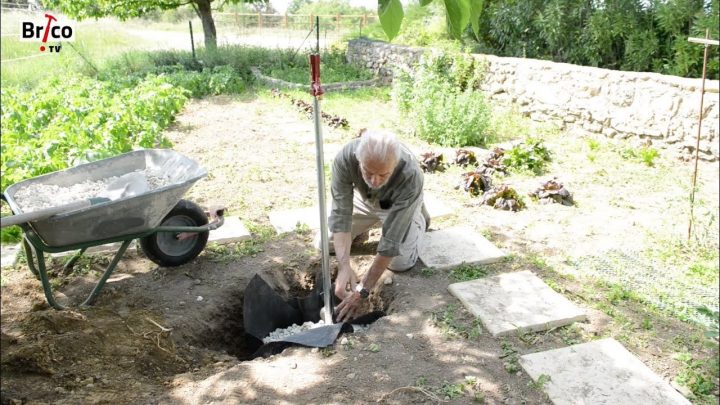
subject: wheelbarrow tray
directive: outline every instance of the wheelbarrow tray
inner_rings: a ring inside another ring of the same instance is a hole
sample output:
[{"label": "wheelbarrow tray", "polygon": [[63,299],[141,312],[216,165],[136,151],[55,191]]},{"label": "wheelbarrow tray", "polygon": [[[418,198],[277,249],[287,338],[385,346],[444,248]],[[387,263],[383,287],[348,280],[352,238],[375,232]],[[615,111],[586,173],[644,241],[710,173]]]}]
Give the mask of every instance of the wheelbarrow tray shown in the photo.
[{"label": "wheelbarrow tray", "polygon": [[162,220],[196,181],[207,175],[206,171],[190,158],[170,149],[149,149],[135,151],[40,176],[20,182],[8,187],[4,194],[14,214],[24,213],[13,198],[19,190],[32,184],[54,185],[66,187],[86,181],[96,181],[114,176],[119,176],[139,170],[150,168],[168,175],[170,180],[169,184],[140,195],[115,200],[90,206],[76,211],[60,214],[46,219],[30,222],[29,225],[48,247],[58,247],[111,238],[148,231],[158,226]]}]

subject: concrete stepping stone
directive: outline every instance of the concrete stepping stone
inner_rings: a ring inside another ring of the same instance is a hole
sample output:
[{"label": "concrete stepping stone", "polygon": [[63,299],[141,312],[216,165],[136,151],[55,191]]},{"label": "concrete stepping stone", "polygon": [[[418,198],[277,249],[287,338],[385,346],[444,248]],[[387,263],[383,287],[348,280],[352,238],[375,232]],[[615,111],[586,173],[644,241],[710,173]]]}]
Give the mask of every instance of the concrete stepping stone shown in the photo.
[{"label": "concrete stepping stone", "polygon": [[488,264],[497,262],[503,259],[506,255],[489,241],[469,227],[465,226],[460,226],[427,233],[420,251],[420,258],[426,266],[440,270],[452,268],[464,263],[473,265],[478,264]]},{"label": "concrete stepping stone", "polygon": [[0,247],[0,256],[1,260],[0,267],[10,267],[14,265],[17,260],[17,257],[22,247],[22,244],[9,244],[3,243]]},{"label": "concrete stepping stone", "polygon": [[[299,224],[308,226],[312,230],[318,230],[320,227],[319,208],[316,206],[312,207],[303,208],[279,211],[273,211],[269,213],[269,219],[272,225],[278,234],[295,231],[298,225]],[[330,201],[328,201],[328,207],[330,207]]]},{"label": "concrete stepping stone", "polygon": [[547,330],[587,319],[585,313],[564,297],[553,290],[534,274],[528,270],[502,274],[496,276],[448,285],[449,291],[462,302],[467,309],[481,320],[486,329],[495,337],[524,332]]},{"label": "concrete stepping stone", "polygon": [[520,356],[520,364],[533,380],[537,381],[544,375],[543,389],[555,405],[574,404],[597,404],[628,405],[651,404],[656,405],[691,404],[688,400],[675,390],[614,339],[608,338],[554,350]]},{"label": "concrete stepping stone", "polygon": [[453,214],[453,211],[446,202],[443,201],[431,194],[425,193],[424,196],[424,200],[425,206],[432,220],[444,217]]},{"label": "concrete stepping stone", "polygon": [[241,221],[239,217],[225,217],[223,225],[219,228],[209,232],[208,242],[213,242],[221,244],[233,243],[242,241],[251,237],[250,233]]}]

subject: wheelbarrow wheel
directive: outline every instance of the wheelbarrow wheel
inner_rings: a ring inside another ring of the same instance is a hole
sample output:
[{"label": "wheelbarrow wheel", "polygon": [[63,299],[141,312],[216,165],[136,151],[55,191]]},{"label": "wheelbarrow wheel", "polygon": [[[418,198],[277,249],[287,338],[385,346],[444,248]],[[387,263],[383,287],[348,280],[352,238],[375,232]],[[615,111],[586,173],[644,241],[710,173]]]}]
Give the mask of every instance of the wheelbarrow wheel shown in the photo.
[{"label": "wheelbarrow wheel", "polygon": [[[158,232],[140,239],[140,246],[145,255],[152,261],[164,267],[173,267],[187,263],[199,255],[205,247],[207,243],[209,232],[190,233],[186,238],[178,239],[178,234],[174,232]],[[188,226],[195,227],[205,225],[209,222],[204,210],[194,203],[186,200],[180,200],[170,212],[162,221],[160,226]]]}]

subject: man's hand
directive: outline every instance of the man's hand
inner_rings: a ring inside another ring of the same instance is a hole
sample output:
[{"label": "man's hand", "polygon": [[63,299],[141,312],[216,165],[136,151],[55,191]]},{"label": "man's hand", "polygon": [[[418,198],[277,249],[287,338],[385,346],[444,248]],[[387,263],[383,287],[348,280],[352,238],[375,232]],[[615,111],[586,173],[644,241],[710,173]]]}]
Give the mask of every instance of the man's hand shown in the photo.
[{"label": "man's hand", "polygon": [[353,292],[345,298],[336,308],[337,317],[337,321],[340,322],[349,321],[355,318],[358,312],[362,306],[362,298],[358,292]]},{"label": "man's hand", "polygon": [[340,264],[335,282],[335,296],[343,300],[355,290],[355,286],[358,282],[357,277],[351,266],[348,264],[346,265]]}]

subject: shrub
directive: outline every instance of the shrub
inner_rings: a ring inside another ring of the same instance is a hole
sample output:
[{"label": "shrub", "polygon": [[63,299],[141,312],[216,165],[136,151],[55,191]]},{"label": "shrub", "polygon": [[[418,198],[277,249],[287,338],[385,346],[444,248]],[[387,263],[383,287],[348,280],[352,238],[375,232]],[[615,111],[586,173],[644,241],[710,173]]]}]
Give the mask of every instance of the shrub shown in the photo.
[{"label": "shrub", "polygon": [[490,133],[490,109],[482,93],[476,91],[485,69],[471,56],[459,54],[449,55],[425,55],[412,72],[399,72],[394,82],[393,96],[401,112],[414,123],[417,136],[424,140],[446,146],[484,146],[492,140]]}]

